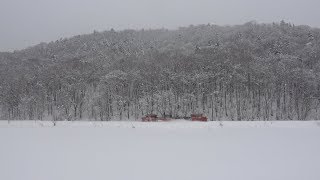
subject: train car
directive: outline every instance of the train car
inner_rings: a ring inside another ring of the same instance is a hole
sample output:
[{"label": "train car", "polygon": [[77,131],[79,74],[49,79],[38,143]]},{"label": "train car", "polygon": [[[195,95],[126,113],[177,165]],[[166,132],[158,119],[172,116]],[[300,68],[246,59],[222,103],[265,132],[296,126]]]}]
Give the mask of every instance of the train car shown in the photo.
[{"label": "train car", "polygon": [[208,120],[208,118],[202,114],[193,114],[192,113],[191,118],[192,121],[196,121],[207,122]]}]

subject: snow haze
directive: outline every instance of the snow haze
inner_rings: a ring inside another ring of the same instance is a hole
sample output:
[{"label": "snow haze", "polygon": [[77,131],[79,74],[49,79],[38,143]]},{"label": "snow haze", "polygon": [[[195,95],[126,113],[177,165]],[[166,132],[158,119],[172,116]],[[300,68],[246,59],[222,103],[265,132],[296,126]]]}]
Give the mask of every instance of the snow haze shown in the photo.
[{"label": "snow haze", "polygon": [[1,24],[0,33],[0,51],[9,51],[16,50],[40,43],[54,40],[79,34],[90,33],[94,30],[124,29],[129,28],[137,29],[146,28],[176,28],[180,26],[187,26],[191,24],[204,24],[211,23],[221,25],[232,24],[240,24],[254,20],[264,23],[274,22],[278,22],[282,20],[297,24],[304,24],[316,27],[320,27],[319,19],[320,15],[318,8],[320,4],[318,0],[307,0],[303,1],[293,0],[224,0],[224,1],[212,0],[125,0],[114,1],[108,0],[30,0],[26,1],[22,0],[0,0],[0,20]]}]

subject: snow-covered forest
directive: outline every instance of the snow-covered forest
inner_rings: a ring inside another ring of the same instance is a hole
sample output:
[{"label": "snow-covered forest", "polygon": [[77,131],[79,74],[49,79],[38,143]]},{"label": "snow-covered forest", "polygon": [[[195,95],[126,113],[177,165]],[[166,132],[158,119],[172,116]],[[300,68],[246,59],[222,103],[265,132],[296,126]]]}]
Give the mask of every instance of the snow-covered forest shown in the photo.
[{"label": "snow-covered forest", "polygon": [[146,114],[153,113],[174,118],[189,117],[191,113],[203,113],[211,120],[297,120],[320,119],[320,103],[320,29],[303,26],[297,26],[283,21],[279,23],[263,24],[252,22],[241,25],[231,26],[203,25],[184,27],[174,30],[161,29],[155,30],[129,30],[117,31],[113,30],[65,38],[53,42],[40,44],[20,51],[0,53],[0,119],[75,120],[97,120],[101,121],[135,119],[139,119]]}]

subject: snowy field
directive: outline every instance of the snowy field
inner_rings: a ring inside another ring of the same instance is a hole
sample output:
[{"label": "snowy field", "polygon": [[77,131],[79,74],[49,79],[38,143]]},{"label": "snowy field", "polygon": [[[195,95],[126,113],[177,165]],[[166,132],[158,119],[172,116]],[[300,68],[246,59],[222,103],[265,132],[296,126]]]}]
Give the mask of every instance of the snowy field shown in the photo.
[{"label": "snowy field", "polygon": [[191,122],[185,121],[144,123],[140,122],[58,122],[55,127],[51,122],[27,121],[0,121],[0,180],[320,180],[320,121],[254,122]]}]

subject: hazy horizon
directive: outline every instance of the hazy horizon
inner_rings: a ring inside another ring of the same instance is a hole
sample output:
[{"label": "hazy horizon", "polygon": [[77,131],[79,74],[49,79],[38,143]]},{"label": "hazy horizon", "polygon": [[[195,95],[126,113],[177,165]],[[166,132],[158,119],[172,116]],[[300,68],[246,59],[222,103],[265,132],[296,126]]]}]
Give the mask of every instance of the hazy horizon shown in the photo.
[{"label": "hazy horizon", "polygon": [[320,13],[317,9],[320,3],[315,0],[298,1],[282,0],[226,0],[222,2],[217,0],[200,0],[196,1],[170,0],[138,0],[134,1],[126,0],[122,0],[115,2],[108,0],[104,1],[100,0],[84,1],[86,0],[58,0],[54,1],[46,0],[28,0],[28,2],[20,0],[0,0],[0,20],[2,28],[0,28],[0,52],[18,50],[35,45],[41,42],[50,42],[61,38],[70,37],[75,35],[91,33],[95,30],[101,31],[113,28],[117,30],[130,29],[153,29],[160,28],[173,29],[184,26],[203,24],[231,25],[242,24],[253,20],[259,23],[266,23],[279,22],[282,20],[299,25],[308,25],[312,27],[320,27],[320,23],[317,19],[320,17]]}]

